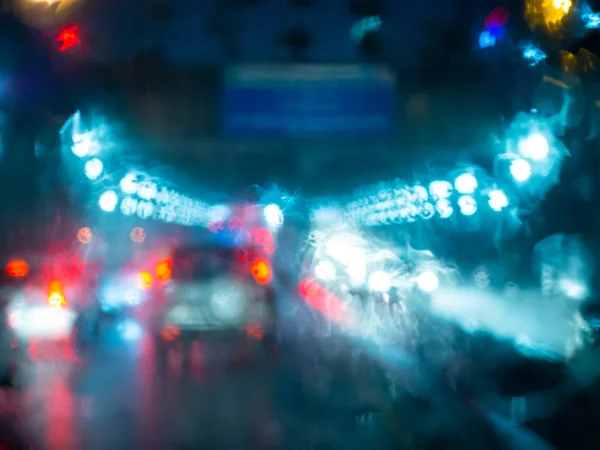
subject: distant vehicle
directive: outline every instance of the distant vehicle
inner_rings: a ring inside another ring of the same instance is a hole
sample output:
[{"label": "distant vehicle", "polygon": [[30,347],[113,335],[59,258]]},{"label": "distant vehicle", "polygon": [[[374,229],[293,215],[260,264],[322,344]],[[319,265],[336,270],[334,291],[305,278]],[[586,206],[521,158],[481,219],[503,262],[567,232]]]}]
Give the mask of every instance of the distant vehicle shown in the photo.
[{"label": "distant vehicle", "polygon": [[180,247],[171,255],[171,278],[164,288],[163,304],[155,321],[154,333],[159,363],[165,365],[170,348],[183,344],[184,350],[192,341],[211,342],[216,340],[239,344],[256,341],[269,350],[274,343],[277,323],[275,308],[274,292],[270,284],[271,278],[270,261],[254,248],[227,248],[209,244],[189,247]]},{"label": "distant vehicle", "polygon": [[83,286],[82,277],[83,265],[77,264],[69,255],[55,255],[49,256],[29,256],[25,259],[13,259],[5,263],[2,275],[2,298],[5,322],[13,338],[11,345],[26,349],[32,344],[49,344],[69,342],[76,320],[78,308],[85,303],[87,286]]}]

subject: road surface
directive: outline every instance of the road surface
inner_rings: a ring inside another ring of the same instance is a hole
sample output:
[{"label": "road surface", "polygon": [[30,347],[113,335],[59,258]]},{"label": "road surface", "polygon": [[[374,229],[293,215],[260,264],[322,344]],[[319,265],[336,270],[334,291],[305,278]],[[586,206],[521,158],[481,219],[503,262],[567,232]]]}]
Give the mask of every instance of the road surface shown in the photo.
[{"label": "road surface", "polygon": [[[126,449],[227,449],[316,448],[328,442],[355,448],[357,443],[353,437],[355,418],[352,408],[332,410],[331,405],[313,401],[322,393],[330,390],[332,377],[322,370],[304,370],[298,367],[284,369],[282,363],[259,359],[232,363],[220,357],[226,348],[195,344],[190,352],[191,364],[189,371],[182,370],[179,352],[172,352],[167,373],[157,370],[154,361],[154,348],[150,339],[143,338],[138,342],[107,349],[83,362],[70,359],[67,351],[52,352],[37,348],[33,363],[28,369],[30,381],[21,393],[2,392],[0,399],[1,416],[0,433],[21,434],[27,441],[27,448],[55,450],[83,449],[87,450]],[[314,387],[310,402],[298,394],[299,377],[307,380],[301,389],[304,393],[307,384]]]}]

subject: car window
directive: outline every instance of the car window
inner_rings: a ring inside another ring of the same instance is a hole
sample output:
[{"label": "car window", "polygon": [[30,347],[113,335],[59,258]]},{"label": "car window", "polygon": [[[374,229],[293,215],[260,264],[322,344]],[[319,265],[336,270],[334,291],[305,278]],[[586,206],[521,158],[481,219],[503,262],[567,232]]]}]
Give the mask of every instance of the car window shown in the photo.
[{"label": "car window", "polygon": [[195,248],[191,249],[187,249],[176,252],[173,264],[173,278],[181,280],[205,280],[230,273],[234,270],[235,262],[235,255],[233,251],[226,249],[202,248]]}]

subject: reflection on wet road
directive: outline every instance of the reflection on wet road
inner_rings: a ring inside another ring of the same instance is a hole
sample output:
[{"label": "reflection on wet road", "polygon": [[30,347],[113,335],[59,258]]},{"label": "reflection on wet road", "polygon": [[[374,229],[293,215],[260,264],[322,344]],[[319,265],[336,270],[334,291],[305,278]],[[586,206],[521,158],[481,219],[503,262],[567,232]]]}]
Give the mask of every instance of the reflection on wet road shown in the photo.
[{"label": "reflection on wet road", "polygon": [[[168,371],[163,374],[156,369],[152,344],[146,341],[141,343],[137,352],[117,352],[90,359],[85,366],[73,361],[39,361],[31,367],[33,381],[23,393],[12,399],[12,409],[19,415],[27,430],[27,435],[35,439],[37,447],[51,450],[140,448],[149,449],[204,448],[271,448],[281,438],[275,411],[274,395],[276,368],[265,361],[250,363],[244,366],[226,367],[223,363],[203,357],[203,348],[196,346],[192,347],[190,371],[182,371],[176,354],[172,355]],[[5,406],[10,400],[6,397]]]}]

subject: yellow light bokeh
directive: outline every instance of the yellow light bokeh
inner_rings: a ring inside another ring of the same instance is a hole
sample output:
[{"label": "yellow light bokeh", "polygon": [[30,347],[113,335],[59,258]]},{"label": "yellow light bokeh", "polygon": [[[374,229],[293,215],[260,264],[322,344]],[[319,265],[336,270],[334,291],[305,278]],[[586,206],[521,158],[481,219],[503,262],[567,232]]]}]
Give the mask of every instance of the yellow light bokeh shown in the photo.
[{"label": "yellow light bokeh", "polygon": [[579,66],[578,58],[573,54],[565,50],[560,50],[558,54],[557,61],[558,66],[565,72],[574,73],[578,72]]},{"label": "yellow light bokeh", "polygon": [[17,0],[15,3],[15,11],[24,22],[33,27],[42,29],[51,28],[63,25],[68,22],[76,9],[80,4],[80,0]]},{"label": "yellow light bokeh", "polygon": [[139,289],[150,289],[152,286],[152,280],[153,282],[152,275],[148,272],[140,272],[137,277],[137,285]]},{"label": "yellow light bokeh", "polygon": [[553,4],[554,8],[561,11],[567,14],[570,10],[572,5],[572,1],[570,0],[553,0]]},{"label": "yellow light bokeh", "polygon": [[561,30],[562,22],[572,9],[573,4],[573,0],[526,0],[525,9],[525,19],[532,30],[533,28],[542,27],[551,32],[557,32]]},{"label": "yellow light bokeh", "polygon": [[32,3],[45,3],[43,4],[51,5],[56,4],[61,2],[61,0],[28,0]]}]

